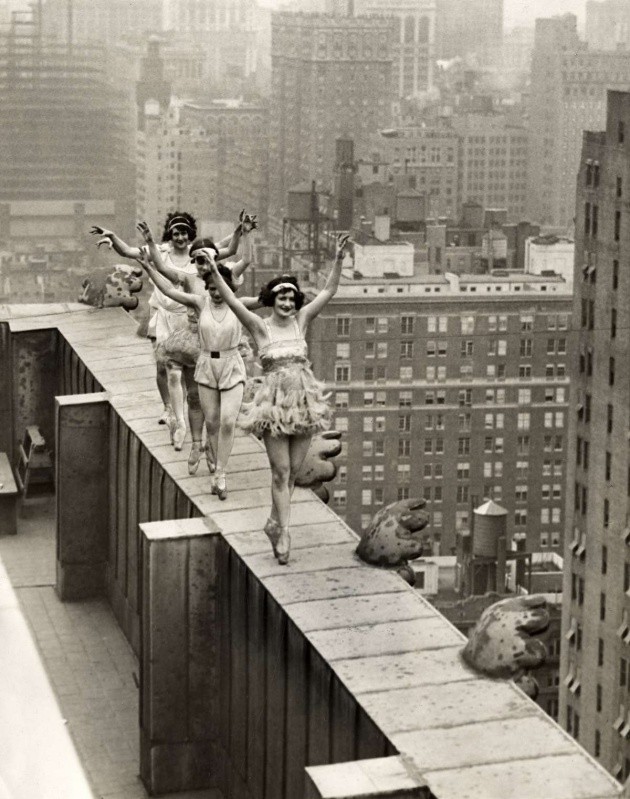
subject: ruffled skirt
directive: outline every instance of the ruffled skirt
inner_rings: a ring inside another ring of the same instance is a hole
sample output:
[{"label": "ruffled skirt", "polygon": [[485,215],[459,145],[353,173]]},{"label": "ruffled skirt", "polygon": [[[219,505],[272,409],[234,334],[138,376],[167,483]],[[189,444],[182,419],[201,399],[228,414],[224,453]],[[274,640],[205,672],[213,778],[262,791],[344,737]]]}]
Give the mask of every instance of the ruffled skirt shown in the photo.
[{"label": "ruffled skirt", "polygon": [[195,367],[200,353],[200,342],[197,330],[193,330],[189,325],[185,327],[174,330],[163,342],[158,343],[156,350],[156,357],[159,362],[166,363],[172,361],[183,366],[191,367]]},{"label": "ruffled skirt", "polygon": [[238,423],[243,430],[259,437],[268,432],[273,436],[286,435],[303,435],[310,434],[329,428],[331,421],[331,410],[328,404],[323,384],[316,380],[310,367],[305,360],[291,361],[285,360],[280,364],[274,364],[269,368],[263,363],[264,371],[262,375],[250,379],[247,384],[246,393],[247,401],[243,404]]}]

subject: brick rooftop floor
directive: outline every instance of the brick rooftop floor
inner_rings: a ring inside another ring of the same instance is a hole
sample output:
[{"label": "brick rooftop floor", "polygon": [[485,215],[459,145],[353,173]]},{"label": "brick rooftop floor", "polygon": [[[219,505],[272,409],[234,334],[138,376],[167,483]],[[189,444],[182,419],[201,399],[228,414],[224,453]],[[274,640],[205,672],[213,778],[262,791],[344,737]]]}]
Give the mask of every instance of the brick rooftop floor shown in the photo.
[{"label": "brick rooftop floor", "polygon": [[[0,556],[32,634],[53,690],[96,799],[145,799],[148,795],[138,777],[139,767],[137,660],[104,600],[74,603],[61,603],[54,592],[55,568],[55,530],[54,497],[30,501],[18,523],[18,536],[0,538]],[[180,799],[218,799],[219,795],[211,790],[173,794]],[[34,752],[29,767],[33,765]]]}]

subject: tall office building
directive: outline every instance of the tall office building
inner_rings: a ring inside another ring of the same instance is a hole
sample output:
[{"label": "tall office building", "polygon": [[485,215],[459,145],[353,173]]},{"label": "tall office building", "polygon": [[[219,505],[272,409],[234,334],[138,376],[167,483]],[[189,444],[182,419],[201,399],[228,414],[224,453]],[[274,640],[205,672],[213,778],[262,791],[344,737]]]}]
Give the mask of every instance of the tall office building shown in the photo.
[{"label": "tall office building", "polygon": [[496,54],[501,51],[503,32],[503,0],[437,0],[437,57],[443,59],[450,59],[456,56],[474,58],[480,65],[492,63],[496,60]]},{"label": "tall office building", "polygon": [[396,17],[398,28],[394,45],[393,80],[395,90],[400,98],[416,97],[425,93],[433,86],[433,67],[435,59],[436,0],[354,0],[354,10],[356,14],[381,15],[390,15]]},{"label": "tall office building", "polygon": [[268,178],[268,110],[262,106],[237,100],[227,100],[204,104],[184,104],[180,113],[180,206],[196,208],[203,219],[236,221],[242,208],[257,214],[261,228],[266,226]]},{"label": "tall office building", "polygon": [[526,217],[527,185],[528,133],[524,126],[513,123],[506,117],[498,114],[467,114],[453,117],[452,127],[459,137],[458,172],[458,209],[468,202],[476,202],[487,208],[503,208],[507,210],[508,220],[516,222]]},{"label": "tall office building", "polygon": [[46,0],[42,8],[42,24],[44,35],[53,37],[60,41],[80,44],[89,43],[100,43],[112,46],[117,45],[126,38],[133,39],[144,35],[148,32],[161,30],[162,0],[135,0],[131,3],[126,0]]},{"label": "tall office building", "polygon": [[351,135],[358,149],[371,133],[391,123],[393,44],[397,27],[394,18],[275,13],[272,18],[272,82],[269,167],[270,173],[270,212],[280,218],[285,214],[287,190],[305,180],[332,183],[335,160],[335,139]]},{"label": "tall office building", "polygon": [[630,81],[630,52],[591,51],[578,37],[576,16],[566,15],[562,17],[537,20],[532,66],[529,115],[530,151],[528,162],[528,211],[532,220],[547,225],[568,226],[572,224],[575,208],[575,176],[579,165],[582,130],[602,128],[606,117],[606,89],[626,89]]},{"label": "tall office building", "polygon": [[455,218],[457,214],[458,136],[452,129],[444,126],[416,126],[381,131],[371,137],[369,147],[360,154],[359,175],[364,185],[374,182],[395,183],[405,177],[410,187],[424,196],[425,216]]},{"label": "tall office building", "polygon": [[627,200],[630,189],[630,93],[609,91],[605,132],[585,132],[577,185],[574,320],[578,338],[578,356],[573,364],[572,379],[575,393],[569,427],[563,615],[564,644],[561,661],[560,721],[571,734],[622,782],[630,777],[630,486],[629,428],[630,386],[628,355],[630,344],[630,273],[626,267],[630,246],[630,219]]},{"label": "tall office building", "polygon": [[342,431],[344,443],[336,482],[331,486],[332,506],[359,532],[385,504],[404,498],[425,496],[431,513],[430,533],[438,552],[451,555],[458,531],[469,529],[471,501],[491,497],[508,509],[509,539],[526,538],[527,550],[561,551],[568,392],[569,322],[572,303],[572,291],[562,278],[534,276],[444,275],[399,278],[414,259],[410,244],[381,241],[358,235],[355,239],[354,269],[366,274],[370,264],[380,266],[382,277],[344,280],[332,302],[311,326],[309,351],[315,370],[333,393],[336,429]]},{"label": "tall office building", "polygon": [[113,200],[116,204],[116,216],[123,229],[127,230],[134,213],[134,152],[135,110],[127,94],[111,83],[106,72],[106,49],[88,46],[70,46],[43,38],[37,17],[19,15],[0,38],[0,201],[27,200]]},{"label": "tall office building", "polygon": [[630,47],[630,5],[624,0],[587,0],[586,7],[586,23],[585,28],[586,38],[591,48],[603,50],[614,50]]}]

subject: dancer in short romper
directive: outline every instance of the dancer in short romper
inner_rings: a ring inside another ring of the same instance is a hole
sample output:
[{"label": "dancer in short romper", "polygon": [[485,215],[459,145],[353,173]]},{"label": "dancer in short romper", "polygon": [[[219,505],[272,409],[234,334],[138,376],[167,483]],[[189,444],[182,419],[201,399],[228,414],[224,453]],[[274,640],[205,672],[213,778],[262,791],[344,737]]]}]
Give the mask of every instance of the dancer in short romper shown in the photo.
[{"label": "dancer in short romper", "polygon": [[253,397],[244,408],[239,425],[245,430],[261,436],[267,449],[272,475],[272,504],[270,516],[264,528],[279,564],[288,564],[290,552],[289,520],[291,499],[297,475],[307,453],[313,434],[329,425],[331,412],[326,400],[323,384],[316,380],[307,359],[306,330],[311,320],[318,315],[335,294],[339,285],[344,251],[349,236],[343,235],[338,237],[335,262],[324,288],[310,303],[304,305],[304,296],[295,277],[285,275],[270,281],[258,296],[262,304],[272,308],[271,316],[263,319],[250,311],[233,295],[216,264],[212,268],[216,289],[252,336],[258,349],[263,372],[261,376],[253,379]]},{"label": "dancer in short romper", "polygon": [[[167,296],[195,310],[199,317],[199,328],[200,350],[195,371],[195,379],[208,433],[210,446],[216,457],[215,468],[210,490],[221,499],[227,498],[226,468],[233,445],[236,421],[241,406],[246,375],[245,366],[239,348],[242,333],[240,323],[215,287],[214,269],[206,273],[204,279],[207,290],[207,297],[184,292],[169,285],[146,258],[143,262],[143,266],[151,278]],[[225,284],[233,291],[231,270],[223,265],[217,266],[213,251],[204,248],[205,255],[217,270]],[[261,307],[258,298],[250,297],[241,300],[245,307],[252,308]]]}]

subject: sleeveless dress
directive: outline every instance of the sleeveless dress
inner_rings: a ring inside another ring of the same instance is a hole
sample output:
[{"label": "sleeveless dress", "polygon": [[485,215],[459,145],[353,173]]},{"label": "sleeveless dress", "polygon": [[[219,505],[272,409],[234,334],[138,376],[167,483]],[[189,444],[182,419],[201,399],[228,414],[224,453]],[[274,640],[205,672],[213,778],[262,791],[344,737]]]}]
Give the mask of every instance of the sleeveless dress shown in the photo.
[{"label": "sleeveless dress", "polygon": [[[154,339],[157,345],[164,343],[171,333],[187,327],[186,307],[165,295],[158,287],[154,285],[153,292],[149,300],[149,306],[152,311],[148,324],[147,336]],[[176,266],[171,257],[171,249],[169,245],[164,245],[159,248],[162,255],[168,266],[180,273],[183,281],[186,277],[196,274],[196,268],[192,263],[184,268]]]},{"label": "sleeveless dress", "polygon": [[223,304],[224,314],[219,321],[213,316],[211,300],[208,296],[199,317],[199,336],[201,348],[197,361],[194,378],[197,383],[219,390],[228,390],[246,381],[246,372],[240,349],[242,327],[240,322],[231,309]]},{"label": "sleeveless dress", "polygon": [[324,385],[314,377],[307,355],[307,344],[299,328],[297,320],[292,317],[295,335],[291,338],[274,340],[268,320],[264,320],[270,342],[259,349],[259,356],[262,368],[262,375],[252,378],[248,386],[248,396],[252,398],[243,408],[239,423],[241,428],[260,437],[267,431],[273,436],[286,435],[304,435],[326,429],[330,426],[331,412],[324,390]]}]

